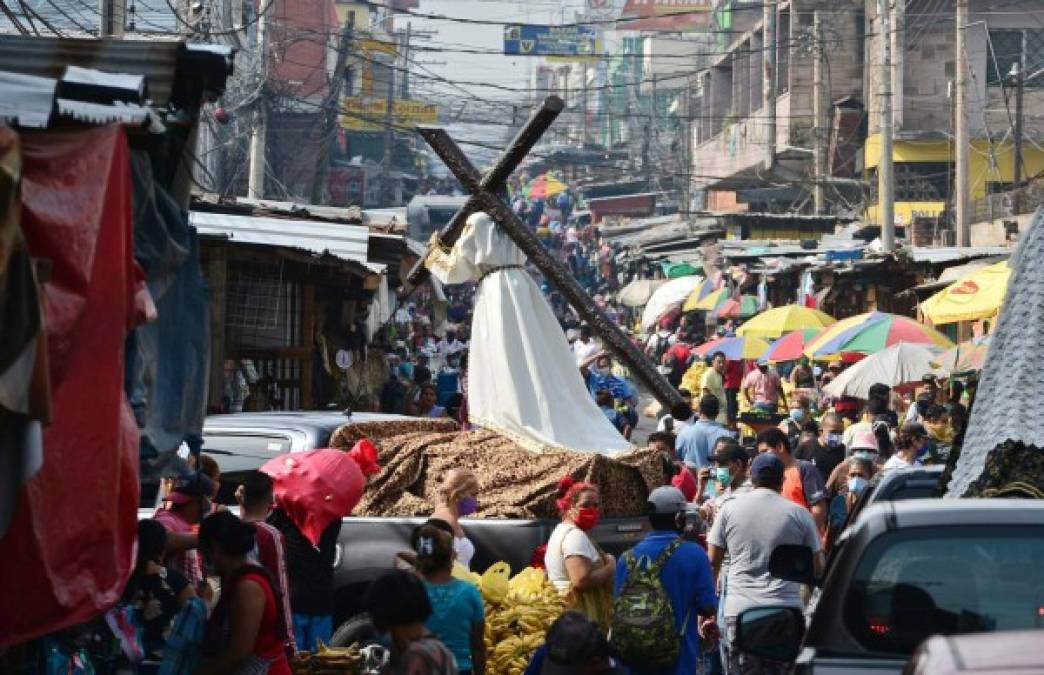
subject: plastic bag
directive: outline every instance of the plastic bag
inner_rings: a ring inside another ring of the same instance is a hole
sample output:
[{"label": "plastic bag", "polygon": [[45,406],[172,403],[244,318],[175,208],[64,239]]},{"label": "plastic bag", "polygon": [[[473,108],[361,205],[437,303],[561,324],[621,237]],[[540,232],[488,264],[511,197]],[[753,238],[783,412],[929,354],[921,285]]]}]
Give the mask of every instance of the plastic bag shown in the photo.
[{"label": "plastic bag", "polygon": [[503,561],[492,564],[481,577],[480,590],[483,596],[486,601],[494,604],[498,604],[503,601],[509,590],[510,572],[511,572],[509,564]]}]

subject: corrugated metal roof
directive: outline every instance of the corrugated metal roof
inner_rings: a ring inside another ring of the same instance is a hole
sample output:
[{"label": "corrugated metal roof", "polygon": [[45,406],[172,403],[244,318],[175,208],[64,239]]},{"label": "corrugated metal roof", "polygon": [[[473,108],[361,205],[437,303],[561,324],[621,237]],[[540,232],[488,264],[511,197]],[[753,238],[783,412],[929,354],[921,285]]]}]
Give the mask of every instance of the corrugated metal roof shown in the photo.
[{"label": "corrugated metal roof", "polygon": [[[231,73],[231,51],[226,48],[216,53],[212,44],[203,49],[183,43],[158,39],[141,40],[135,39],[79,39],[5,35],[0,42],[0,70],[60,79],[69,64],[107,72],[146,76],[147,95],[153,104],[162,109],[181,92],[175,92],[176,80],[180,77],[186,87],[190,81],[197,85],[203,83],[202,89],[217,87],[223,90],[225,77]],[[214,65],[222,61],[226,60],[223,73],[211,72],[204,64]]]},{"label": "corrugated metal roof", "polygon": [[936,264],[964,260],[969,260],[982,257],[1008,255],[1012,254],[1012,249],[1005,247],[914,247],[909,250],[911,260],[916,263],[923,263]]},{"label": "corrugated metal roof", "polygon": [[217,213],[190,211],[189,221],[203,237],[224,237],[233,242],[302,250],[319,255],[328,254],[343,260],[361,264],[376,273],[381,273],[386,265],[369,262],[367,257],[370,235],[367,227],[317,221],[232,215]]},{"label": "corrugated metal roof", "polygon": [[0,71],[0,119],[11,125],[36,128],[47,128],[54,105],[54,98],[58,83],[55,79],[9,72]]}]

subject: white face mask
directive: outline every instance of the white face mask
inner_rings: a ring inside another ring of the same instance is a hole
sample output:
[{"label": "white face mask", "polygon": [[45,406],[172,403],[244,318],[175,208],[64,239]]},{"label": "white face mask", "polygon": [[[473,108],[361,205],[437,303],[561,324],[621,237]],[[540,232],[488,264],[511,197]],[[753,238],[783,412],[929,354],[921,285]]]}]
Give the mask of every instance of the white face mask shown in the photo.
[{"label": "white face mask", "polygon": [[848,487],[850,494],[859,495],[865,490],[869,483],[869,480],[861,476],[848,477]]}]

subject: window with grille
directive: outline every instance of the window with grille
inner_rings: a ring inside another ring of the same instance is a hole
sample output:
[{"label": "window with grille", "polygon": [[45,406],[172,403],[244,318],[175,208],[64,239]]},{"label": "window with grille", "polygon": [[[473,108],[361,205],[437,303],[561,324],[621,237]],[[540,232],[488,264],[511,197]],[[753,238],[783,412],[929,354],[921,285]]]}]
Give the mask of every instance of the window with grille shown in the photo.
[{"label": "window with grille", "polygon": [[[894,166],[895,192],[895,200],[907,202],[928,202],[945,201],[949,191],[949,183],[953,175],[952,164],[944,162],[896,162]],[[870,184],[870,195],[871,203],[877,203],[877,176],[876,167],[868,170],[868,180]]]},{"label": "window with grille", "polygon": [[[987,83],[992,86],[1000,86],[1015,66],[1025,59],[1025,71],[1030,73],[1044,67],[1044,29],[1001,29],[988,31],[992,49],[989,55],[987,70]],[[1039,78],[1026,82],[1026,87],[1044,87],[1044,79]]]}]

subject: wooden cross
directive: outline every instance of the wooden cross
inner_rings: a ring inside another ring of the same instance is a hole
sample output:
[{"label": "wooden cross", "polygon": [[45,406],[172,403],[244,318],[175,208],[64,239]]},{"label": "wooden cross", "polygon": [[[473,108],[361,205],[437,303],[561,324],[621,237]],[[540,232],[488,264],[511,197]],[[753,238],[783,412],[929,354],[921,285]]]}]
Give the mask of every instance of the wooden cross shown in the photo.
[{"label": "wooden cross", "polygon": [[[418,131],[470,194],[469,199],[439,234],[440,241],[451,247],[461,234],[469,216],[478,211],[485,211],[543,274],[562,294],[603,343],[666,408],[682,401],[680,394],[659,372],[650,360],[597,305],[566,268],[547,251],[530,228],[524,224],[500,195],[507,179],[565,107],[563,102],[558,96],[550,96],[533,114],[492,169],[483,177],[444,129],[418,127]],[[414,287],[425,279],[427,271],[422,262],[410,273],[409,282]]]}]

